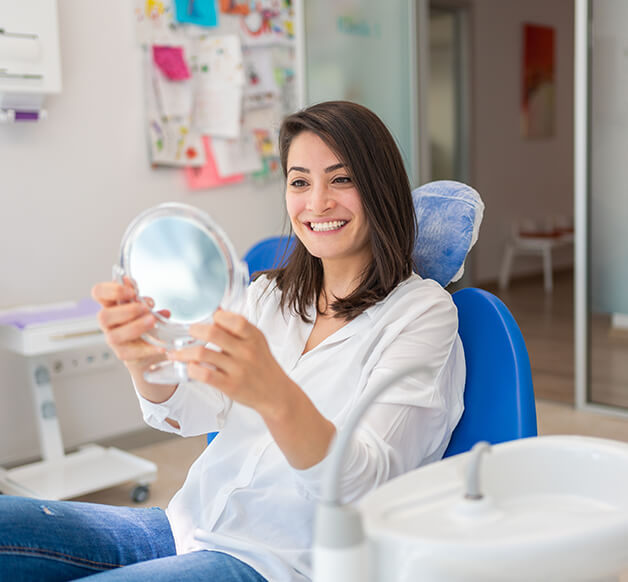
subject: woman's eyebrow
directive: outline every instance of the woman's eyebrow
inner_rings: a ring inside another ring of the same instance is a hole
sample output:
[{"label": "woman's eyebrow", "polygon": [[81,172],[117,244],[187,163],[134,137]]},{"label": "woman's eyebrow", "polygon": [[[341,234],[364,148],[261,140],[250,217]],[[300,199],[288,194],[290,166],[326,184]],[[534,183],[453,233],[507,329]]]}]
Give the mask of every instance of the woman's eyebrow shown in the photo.
[{"label": "woman's eyebrow", "polygon": [[289,173],[292,171],[298,171],[306,173],[310,173],[310,170],[306,168],[297,166],[293,166],[289,168],[287,173]]},{"label": "woman's eyebrow", "polygon": [[334,165],[325,168],[324,172],[326,173],[329,173],[341,168],[345,168],[345,164],[343,163],[339,163]]},{"label": "woman's eyebrow", "polygon": [[[329,173],[341,168],[345,167],[345,163],[338,163],[324,169],[324,173]],[[306,173],[310,173],[310,170],[304,167],[297,166],[293,166],[289,168],[287,173],[290,173],[292,171],[298,171]]]}]

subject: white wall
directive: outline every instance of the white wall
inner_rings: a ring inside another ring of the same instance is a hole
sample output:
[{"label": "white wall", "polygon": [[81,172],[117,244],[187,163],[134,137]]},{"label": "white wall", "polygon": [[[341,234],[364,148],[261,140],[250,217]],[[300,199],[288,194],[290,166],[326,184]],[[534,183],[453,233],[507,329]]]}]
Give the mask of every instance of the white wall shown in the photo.
[{"label": "white wall", "polygon": [[[573,0],[474,0],[472,4],[473,72],[473,125],[471,129],[471,159],[473,183],[486,202],[486,212],[474,257],[475,283],[497,280],[503,249],[513,220],[524,217],[539,219],[547,215],[573,215]],[[521,94],[522,26],[525,22],[556,27],[556,121],[554,137],[541,140],[528,140],[521,137],[519,117]],[[522,257],[515,262],[513,273],[541,272],[540,259]],[[573,264],[572,251],[555,255],[557,265]]]},{"label": "white wall", "polygon": [[[209,212],[223,227],[241,255],[255,240],[281,231],[284,224],[282,185],[278,182],[265,186],[246,184],[199,193],[187,193],[182,170],[149,168],[143,128],[143,96],[140,68],[140,50],[134,39],[133,4],[127,0],[110,0],[104,4],[95,0],[59,0],[59,13],[63,85],[62,94],[47,99],[48,119],[38,124],[0,125],[0,188],[2,207],[0,214],[0,310],[19,305],[77,300],[88,295],[94,282],[110,278],[120,239],[127,224],[139,211],[165,201],[189,202]],[[72,445],[133,430],[143,426],[125,371],[119,367],[110,371],[68,379],[57,384],[57,402],[66,444]],[[20,357],[0,351],[0,463],[37,455],[38,449],[23,363]]]}]

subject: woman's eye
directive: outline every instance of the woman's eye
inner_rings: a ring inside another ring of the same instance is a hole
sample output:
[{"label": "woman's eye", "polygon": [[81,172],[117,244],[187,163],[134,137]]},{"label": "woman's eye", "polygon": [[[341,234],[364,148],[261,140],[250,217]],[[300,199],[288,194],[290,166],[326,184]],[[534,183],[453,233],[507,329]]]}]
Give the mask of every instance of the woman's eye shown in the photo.
[{"label": "woman's eye", "polygon": [[290,183],[291,186],[295,188],[301,188],[307,185],[307,182],[304,180],[300,179],[296,179],[291,182]]},{"label": "woman's eye", "polygon": [[334,183],[344,184],[351,183],[352,181],[350,177],[348,176],[340,176],[333,179]]}]

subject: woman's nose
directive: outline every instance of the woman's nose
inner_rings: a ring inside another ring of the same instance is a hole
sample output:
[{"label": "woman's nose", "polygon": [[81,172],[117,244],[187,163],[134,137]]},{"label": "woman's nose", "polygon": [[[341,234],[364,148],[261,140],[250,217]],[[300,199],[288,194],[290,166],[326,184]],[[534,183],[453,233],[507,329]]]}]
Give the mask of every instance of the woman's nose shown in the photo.
[{"label": "woman's nose", "polygon": [[309,210],[317,214],[322,214],[334,207],[335,201],[328,189],[324,186],[316,186],[312,188],[308,201],[308,210]]}]

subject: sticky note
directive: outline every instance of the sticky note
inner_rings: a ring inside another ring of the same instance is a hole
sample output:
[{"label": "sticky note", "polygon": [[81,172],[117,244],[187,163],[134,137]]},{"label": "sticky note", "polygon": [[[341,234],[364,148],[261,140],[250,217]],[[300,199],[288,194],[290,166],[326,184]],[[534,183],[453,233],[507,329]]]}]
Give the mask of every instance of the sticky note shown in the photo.
[{"label": "sticky note", "polygon": [[218,18],[216,6],[216,0],[174,0],[175,8],[176,20],[181,23],[185,23],[194,24],[199,26],[214,27],[218,25]]},{"label": "sticky note", "polygon": [[153,59],[155,64],[164,74],[169,80],[183,80],[187,79],[191,76],[184,57],[183,47],[173,46],[160,46],[156,45],[152,47],[153,51]]},{"label": "sticky note", "polygon": [[219,186],[226,184],[241,182],[244,178],[244,174],[238,174],[222,177],[219,173],[211,145],[211,139],[207,136],[203,136],[203,141],[206,157],[206,162],[204,166],[200,167],[187,167],[184,169],[188,189],[193,190],[201,190]]}]

